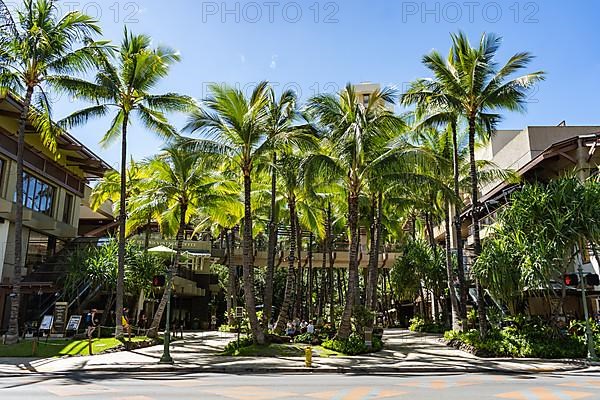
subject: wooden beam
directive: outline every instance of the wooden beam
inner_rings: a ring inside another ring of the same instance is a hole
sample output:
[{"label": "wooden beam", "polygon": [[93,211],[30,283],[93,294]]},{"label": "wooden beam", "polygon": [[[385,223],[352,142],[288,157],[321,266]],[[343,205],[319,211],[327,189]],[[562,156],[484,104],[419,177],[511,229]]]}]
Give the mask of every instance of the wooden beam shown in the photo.
[{"label": "wooden beam", "polygon": [[0,116],[4,116],[8,117],[15,118],[19,119],[21,115],[20,114],[19,112],[16,112],[4,110],[0,110]]},{"label": "wooden beam", "polygon": [[67,155],[66,159],[71,162],[74,163],[85,165],[96,166],[102,166],[101,162],[97,160],[85,159],[77,157]]},{"label": "wooden beam", "polygon": [[62,150],[69,151],[78,151],[83,150],[83,146],[74,144],[58,144],[58,148]]}]

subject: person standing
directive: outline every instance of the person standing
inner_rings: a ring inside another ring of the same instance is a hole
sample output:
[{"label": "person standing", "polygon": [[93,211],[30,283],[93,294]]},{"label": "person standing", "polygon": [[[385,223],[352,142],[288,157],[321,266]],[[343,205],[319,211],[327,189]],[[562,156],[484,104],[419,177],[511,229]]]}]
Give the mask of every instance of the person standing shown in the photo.
[{"label": "person standing", "polygon": [[86,335],[90,340],[91,338],[93,333],[98,325],[97,313],[97,309],[91,309],[86,316],[86,323],[87,327],[86,331]]}]

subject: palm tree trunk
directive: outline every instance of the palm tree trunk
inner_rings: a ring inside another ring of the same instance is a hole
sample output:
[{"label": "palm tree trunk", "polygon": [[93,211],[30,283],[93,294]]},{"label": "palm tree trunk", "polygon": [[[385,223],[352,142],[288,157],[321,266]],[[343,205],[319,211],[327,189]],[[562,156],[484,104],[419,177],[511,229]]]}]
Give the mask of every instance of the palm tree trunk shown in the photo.
[{"label": "palm tree trunk", "polygon": [[116,294],[116,305],[115,316],[116,320],[115,329],[115,337],[122,337],[123,333],[122,318],[123,314],[124,294],[125,244],[125,237],[127,213],[126,207],[127,193],[127,139],[128,113],[124,113],[124,117],[122,125],[121,165],[119,225],[118,248],[118,264]]},{"label": "palm tree trunk", "polygon": [[235,267],[232,261],[233,254],[232,231],[226,230],[225,234],[226,240],[226,246],[228,273],[227,305],[228,325],[231,326],[235,325],[235,322],[233,310],[236,305],[236,288],[237,272]]},{"label": "palm tree trunk", "polygon": [[351,321],[355,304],[357,303],[356,295],[358,290],[358,252],[359,248],[358,215],[358,190],[352,190],[349,195],[348,200],[348,222],[350,233],[349,266],[348,285],[348,289],[346,293],[346,297],[345,306],[339,328],[335,337],[343,339],[348,338],[352,330]]},{"label": "palm tree trunk", "polygon": [[312,253],[313,249],[312,244],[313,246],[313,233],[311,232],[309,233],[308,254],[308,287],[307,294],[308,292],[307,314],[307,318],[312,320],[314,312],[313,307],[313,294],[314,278],[314,274],[312,260],[313,255]]},{"label": "palm tree trunk", "polygon": [[[474,253],[472,264],[476,261],[481,252],[481,246],[479,220],[479,210],[478,191],[477,170],[475,156],[475,141],[476,125],[475,116],[469,117],[469,144],[470,166],[471,189],[472,207],[472,225],[473,229]],[[478,311],[480,330],[481,335],[485,336],[487,332],[487,325],[486,310],[483,289],[476,279]]]},{"label": "palm tree trunk", "polygon": [[[456,234],[456,242],[457,266],[459,286],[459,293],[460,297],[459,306],[459,312],[462,330],[467,320],[467,313],[466,306],[468,294],[468,286],[465,277],[463,260],[462,229],[460,215],[460,207],[457,205],[454,218],[454,222]],[[454,192],[456,198],[460,198],[460,187],[459,180],[460,176],[459,165],[460,162],[459,157],[456,120],[451,124],[453,147],[453,158]],[[447,229],[447,235],[450,233]]]},{"label": "palm tree trunk", "polygon": [[[148,332],[148,337],[157,337],[159,326],[162,319],[162,316],[165,310],[172,292],[174,273],[179,265],[179,261],[183,246],[183,241],[184,239],[188,206],[185,203],[180,205],[180,217],[179,226],[176,238],[177,243],[176,246],[176,251],[173,263],[167,271],[167,278],[162,298],[156,311],[151,325]],[[169,324],[169,320],[164,323]]]},{"label": "palm tree trunk", "polygon": [[18,342],[19,336],[19,324],[21,296],[21,287],[23,260],[22,252],[23,248],[23,196],[24,198],[23,187],[25,133],[31,101],[34,89],[32,86],[28,86],[21,113],[19,123],[17,145],[17,174],[16,193],[15,216],[15,234],[14,265],[14,277],[11,295],[11,301],[9,323],[8,331],[6,337],[6,343],[11,344]]},{"label": "palm tree trunk", "polygon": [[296,239],[297,243],[296,247],[297,257],[297,269],[298,277],[296,281],[296,286],[295,291],[296,295],[296,299],[294,310],[294,317],[302,318],[301,314],[302,296],[304,292],[303,289],[303,274],[302,249],[302,232],[300,228],[298,213],[295,207],[295,218],[294,218],[296,225]]},{"label": "palm tree trunk", "polygon": [[146,253],[149,248],[150,237],[151,231],[151,227],[152,217],[150,213],[147,218],[147,221],[144,232],[144,253],[145,251]]},{"label": "palm tree trunk", "polygon": [[372,204],[373,212],[373,218],[371,232],[371,246],[369,258],[368,275],[368,285],[366,297],[366,305],[372,311],[376,311],[377,305],[377,294],[379,259],[379,250],[381,243],[381,230],[382,208],[382,193],[377,193],[377,200],[374,199]]},{"label": "palm tree trunk", "polygon": [[251,193],[251,185],[250,168],[247,164],[243,170],[244,180],[244,205],[245,211],[244,215],[243,238],[243,267],[244,293],[246,312],[249,320],[253,338],[257,344],[265,344],[265,336],[257,317],[255,301],[254,284],[253,278],[254,276],[254,260],[253,247],[252,224]]},{"label": "palm tree trunk", "polygon": [[271,199],[270,210],[269,233],[267,256],[267,264],[264,297],[264,303],[263,324],[265,327],[272,317],[273,289],[273,282],[277,236],[276,205],[276,171],[275,164],[277,160],[276,152],[273,155],[273,163],[271,177]]},{"label": "palm tree trunk", "polygon": [[288,205],[290,216],[290,235],[289,242],[290,244],[288,260],[288,267],[284,297],[276,324],[274,330],[278,333],[282,333],[285,326],[289,318],[289,310],[294,296],[295,282],[295,273],[296,241],[295,216],[296,218],[295,203],[295,199],[291,194],[288,198]]},{"label": "palm tree trunk", "polygon": [[458,301],[456,294],[454,283],[454,273],[453,258],[451,248],[451,241],[449,231],[450,233],[451,218],[449,206],[447,206],[445,220],[446,238],[445,242],[446,250],[446,259],[447,275],[449,295],[451,304],[451,321],[453,330],[459,331],[461,326],[460,323]]},{"label": "palm tree trunk", "polygon": [[326,235],[325,242],[326,240],[326,252],[329,259],[328,279],[329,283],[330,300],[329,304],[330,308],[330,324],[332,328],[335,323],[335,318],[334,297],[335,293],[334,284],[334,268],[333,251],[332,228],[332,215],[331,204],[332,203],[328,202],[327,216]]}]

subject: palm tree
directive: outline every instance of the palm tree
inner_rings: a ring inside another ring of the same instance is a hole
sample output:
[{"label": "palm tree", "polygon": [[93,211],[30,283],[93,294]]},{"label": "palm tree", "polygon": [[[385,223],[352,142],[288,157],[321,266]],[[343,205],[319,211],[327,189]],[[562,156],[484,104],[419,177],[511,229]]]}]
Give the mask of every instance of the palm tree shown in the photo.
[{"label": "palm tree", "polygon": [[[277,242],[277,227],[278,223],[276,214],[277,178],[276,166],[277,162],[277,153],[274,148],[272,154],[270,208],[268,231],[267,265],[265,282],[264,301],[264,314],[263,319],[264,325],[271,320],[273,296],[273,278],[275,263],[275,257]],[[296,95],[292,90],[284,91],[278,100],[273,89],[268,90],[268,115],[266,123],[266,133],[271,138],[280,136],[292,132],[295,128],[293,124],[296,114]]]},{"label": "palm tree", "polygon": [[[302,261],[300,257],[301,232],[304,226],[322,236],[322,218],[311,199],[307,197],[305,192],[303,164],[305,159],[298,150],[294,149],[283,153],[280,158],[277,167],[283,188],[283,196],[287,203],[289,218],[290,234],[289,243],[288,267],[284,297],[278,318],[275,327],[275,331],[282,331],[289,317],[290,305],[295,294],[299,303],[302,295],[301,285],[302,281],[302,273],[299,274],[299,278],[295,283],[295,261],[298,262],[298,271],[302,271]],[[308,296],[312,296],[312,292],[308,292]]]},{"label": "palm tree", "polygon": [[[401,96],[401,103],[406,106],[416,105],[415,115],[417,120],[416,129],[431,127],[447,127],[450,131],[452,142],[453,187],[455,199],[460,199],[459,170],[461,148],[458,139],[457,127],[461,116],[460,111],[451,109],[452,104],[447,101],[442,93],[430,90],[431,79],[419,79],[411,83],[406,93]],[[468,284],[465,278],[465,269],[463,263],[463,249],[461,229],[460,207],[464,204],[460,203],[455,205],[452,224],[454,224],[457,267],[457,274],[459,285],[458,313],[461,323],[460,329],[466,323],[467,313]],[[452,247],[450,240],[450,225],[447,226],[448,246]],[[452,321],[454,326],[456,321]]]},{"label": "palm tree", "polygon": [[[472,47],[464,33],[460,32],[451,36],[453,44],[449,56],[445,60],[436,50],[424,57],[422,62],[434,73],[434,79],[427,84],[429,91],[437,98],[443,99],[442,105],[447,105],[448,109],[457,111],[466,120],[468,127],[468,134],[471,186],[470,194],[472,207],[471,214],[474,244],[474,262],[481,252],[481,244],[479,228],[480,208],[478,197],[477,169],[475,155],[475,147],[478,125],[485,127],[488,135],[492,133],[499,116],[496,112],[501,110],[524,111],[528,89],[545,78],[544,72],[538,71],[513,78],[513,75],[526,68],[534,58],[529,52],[515,53],[502,67],[498,67],[497,54],[501,39],[493,34],[482,34],[478,47]],[[480,329],[482,334],[486,333],[487,322],[482,289],[478,287],[478,302]]]},{"label": "palm tree", "polygon": [[230,193],[232,187],[227,182],[223,183],[220,176],[214,173],[209,159],[201,158],[177,143],[172,143],[167,147],[156,157],[148,161],[145,167],[149,172],[144,184],[145,190],[131,200],[132,208],[137,209],[143,216],[152,211],[164,236],[176,237],[176,251],[173,263],[167,272],[167,283],[160,302],[149,330],[149,335],[156,336],[160,322],[172,289],[172,281],[175,270],[179,265],[185,235],[185,231],[191,217],[199,214],[202,208],[221,198],[223,194]]},{"label": "palm tree", "polygon": [[337,334],[338,338],[347,338],[351,332],[351,319],[355,305],[361,301],[358,291],[359,216],[359,198],[365,187],[371,170],[380,165],[382,159],[380,156],[386,145],[400,130],[404,126],[403,121],[386,108],[386,104],[394,102],[395,90],[388,88],[375,91],[371,96],[368,104],[364,105],[358,98],[352,85],[348,84],[337,96],[327,94],[314,97],[309,101],[308,110],[326,130],[327,137],[324,143],[328,154],[314,154],[309,157],[306,168],[307,179],[312,180],[319,175],[337,176],[344,180],[344,184],[347,191],[348,217],[348,234],[350,239],[348,288],[344,310]]},{"label": "palm tree", "polygon": [[[189,97],[174,93],[155,95],[150,93],[168,73],[171,65],[181,59],[176,51],[167,47],[152,48],[150,36],[142,35],[135,35],[125,28],[123,40],[114,59],[98,54],[100,61],[100,68],[95,77],[95,82],[72,79],[65,85],[69,92],[83,99],[97,104],[73,113],[60,122],[64,127],[72,127],[86,123],[90,118],[103,117],[109,114],[112,109],[117,111],[102,141],[102,145],[108,145],[121,136],[121,166],[119,232],[119,264],[116,300],[116,320],[121,321],[123,303],[124,287],[125,237],[127,214],[126,210],[127,196],[126,188],[127,180],[127,130],[135,115],[147,129],[164,138],[171,138],[178,134],[166,117],[164,112],[187,112],[194,106],[193,100]],[[116,336],[122,336],[122,325],[116,323]]]},{"label": "palm tree", "polygon": [[199,151],[222,155],[234,161],[242,173],[244,194],[243,243],[243,266],[244,292],[246,312],[250,322],[253,339],[260,344],[265,343],[265,336],[257,318],[254,289],[254,273],[251,193],[252,189],[252,172],[259,160],[271,151],[273,139],[266,136],[266,123],[269,113],[268,108],[269,100],[267,82],[261,82],[253,91],[250,98],[246,98],[241,90],[226,86],[211,85],[211,94],[204,102],[206,106],[193,112],[185,129],[190,132],[202,131],[204,138],[191,140]]},{"label": "palm tree", "polygon": [[15,22],[4,3],[0,3],[0,10],[4,24],[0,32],[0,96],[5,97],[10,92],[21,96],[22,107],[17,130],[17,167],[14,263],[15,267],[8,335],[8,342],[18,341],[18,323],[20,303],[20,285],[22,273],[23,179],[23,160],[25,140],[25,132],[29,122],[41,137],[43,143],[52,151],[56,151],[56,138],[61,132],[52,121],[52,109],[48,94],[50,89],[60,88],[69,75],[84,73],[95,64],[92,54],[94,49],[102,48],[106,42],[93,42],[89,37],[102,32],[94,19],[78,11],[68,12],[62,18],[54,0],[25,0],[23,6],[16,13]]}]

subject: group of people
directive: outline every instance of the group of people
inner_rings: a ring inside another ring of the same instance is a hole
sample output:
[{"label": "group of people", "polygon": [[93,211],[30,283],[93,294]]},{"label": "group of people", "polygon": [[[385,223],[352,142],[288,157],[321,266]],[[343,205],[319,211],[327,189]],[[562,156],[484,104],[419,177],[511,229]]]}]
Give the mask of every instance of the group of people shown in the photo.
[{"label": "group of people", "polygon": [[288,321],[286,325],[286,335],[292,337],[297,335],[306,333],[311,334],[315,334],[315,328],[313,320],[308,321],[304,320],[300,321],[297,317],[292,321]]},{"label": "group of people", "polygon": [[[86,315],[85,321],[86,327],[86,337],[91,338],[94,332],[99,325],[100,321],[98,316],[97,309],[93,308]],[[125,332],[131,335],[131,326],[128,315],[129,311],[127,308],[123,308],[121,323]],[[145,325],[147,321],[144,311],[140,315],[140,323]]]}]

